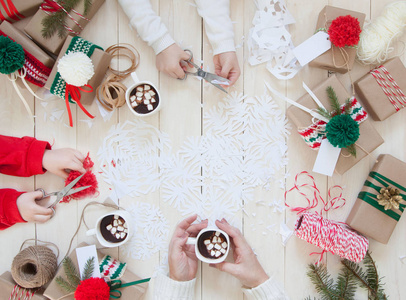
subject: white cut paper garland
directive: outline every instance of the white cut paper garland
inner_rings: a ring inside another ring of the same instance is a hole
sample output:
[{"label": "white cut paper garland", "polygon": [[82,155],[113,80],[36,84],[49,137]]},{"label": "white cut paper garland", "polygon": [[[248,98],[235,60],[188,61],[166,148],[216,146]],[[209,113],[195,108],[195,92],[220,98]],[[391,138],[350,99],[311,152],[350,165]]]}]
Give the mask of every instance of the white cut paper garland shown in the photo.
[{"label": "white cut paper garland", "polygon": [[296,22],[287,9],[283,0],[256,0],[257,10],[253,19],[253,27],[250,29],[247,42],[250,55],[248,61],[252,66],[267,62],[267,68],[276,78],[286,80],[294,77],[301,68],[292,51],[294,47],[288,29],[288,25]]}]

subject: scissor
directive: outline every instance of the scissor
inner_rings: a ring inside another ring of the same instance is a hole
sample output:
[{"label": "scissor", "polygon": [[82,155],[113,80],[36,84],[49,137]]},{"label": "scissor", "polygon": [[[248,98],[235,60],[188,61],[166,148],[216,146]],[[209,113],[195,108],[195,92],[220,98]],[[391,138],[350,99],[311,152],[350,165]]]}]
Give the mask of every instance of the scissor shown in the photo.
[{"label": "scissor", "polygon": [[183,50],[188,53],[189,53],[190,57],[186,62],[185,60],[186,63],[193,66],[196,70],[196,72],[193,72],[185,71],[185,77],[180,80],[184,80],[188,77],[186,76],[189,75],[197,76],[205,80],[221,90],[226,93],[228,93],[221,85],[221,84],[225,85],[229,85],[231,83],[228,79],[203,70],[197,65],[192,61],[193,57],[193,54],[191,50],[187,49]]},{"label": "scissor", "polygon": [[42,193],[42,198],[37,199],[38,201],[52,196],[56,196],[56,200],[50,205],[47,207],[52,209],[55,215],[55,211],[54,207],[66,196],[71,195],[84,190],[92,186],[90,185],[81,187],[74,189],[72,189],[78,181],[82,178],[84,174],[81,175],[75,179],[61,190],[59,191],[50,193],[46,193],[44,189],[40,188],[36,189],[36,191],[41,191]]}]

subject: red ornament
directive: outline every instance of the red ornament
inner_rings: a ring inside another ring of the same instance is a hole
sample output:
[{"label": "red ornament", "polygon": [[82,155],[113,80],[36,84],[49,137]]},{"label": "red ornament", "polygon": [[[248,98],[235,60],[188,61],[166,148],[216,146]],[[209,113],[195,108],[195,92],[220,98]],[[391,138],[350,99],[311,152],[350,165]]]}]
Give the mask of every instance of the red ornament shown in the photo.
[{"label": "red ornament", "polygon": [[109,300],[110,294],[110,289],[107,283],[101,278],[95,278],[93,277],[88,279],[81,281],[76,290],[74,296],[76,300]]},{"label": "red ornament", "polygon": [[333,20],[328,30],[328,33],[330,37],[330,42],[337,47],[354,46],[358,44],[361,31],[360,25],[358,19],[349,15],[345,16],[341,16]]},{"label": "red ornament", "polygon": [[[73,199],[77,200],[82,199],[86,197],[93,196],[98,192],[98,183],[96,177],[91,169],[94,165],[93,161],[89,158],[89,152],[83,163],[83,167],[86,169],[86,173],[84,175],[74,187],[76,188],[89,185],[92,186],[80,192],[67,196],[65,196],[61,202],[65,202],[66,203]],[[71,171],[68,177],[65,182],[65,186],[81,175],[80,171]]]}]

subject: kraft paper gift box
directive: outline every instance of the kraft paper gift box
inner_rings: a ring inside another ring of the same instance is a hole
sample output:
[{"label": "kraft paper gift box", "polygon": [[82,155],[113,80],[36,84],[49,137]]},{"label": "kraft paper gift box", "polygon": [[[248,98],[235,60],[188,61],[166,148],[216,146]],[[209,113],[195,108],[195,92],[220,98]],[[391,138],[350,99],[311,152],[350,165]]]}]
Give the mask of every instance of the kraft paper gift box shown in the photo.
[{"label": "kraft paper gift box", "polygon": [[6,20],[13,23],[31,15],[35,14],[39,7],[43,1],[41,0],[4,0],[0,5],[0,22]]},{"label": "kraft paper gift box", "polygon": [[[4,21],[0,26],[0,31],[20,45],[29,53],[45,66],[43,70],[43,74],[48,74],[39,80],[34,80],[35,75],[32,78],[32,82],[38,86],[44,86],[46,81],[55,62],[53,58],[52,58],[39,47],[27,36],[22,32],[14,27],[14,25],[9,23],[8,21]],[[25,88],[21,81],[18,80],[19,85],[23,88]],[[38,69],[42,68],[38,65],[37,65]],[[29,81],[27,77],[28,82]]]},{"label": "kraft paper gift box", "polygon": [[[122,294],[120,300],[126,300],[141,299],[145,293],[148,285],[147,283],[138,284],[118,289]],[[57,284],[55,279],[59,276],[65,277],[64,272],[62,265],[58,270],[56,275],[47,288],[44,293],[45,296],[52,300],[57,300],[69,293],[64,290]],[[122,283],[126,283],[136,281],[142,279],[127,269],[124,274],[120,279]],[[77,262],[76,250],[73,250],[69,256],[72,260],[76,267],[78,267]],[[104,256],[103,252],[98,251],[98,259],[101,260]],[[74,300],[74,296],[73,295],[62,298],[65,300]],[[85,243],[81,243],[78,247],[89,246]]]},{"label": "kraft paper gift box", "polygon": [[[347,55],[341,53],[340,49],[333,45],[332,45],[331,49],[322,54],[309,63],[309,66],[319,68],[325,69],[343,74],[352,69],[355,60],[357,49],[354,47],[343,47],[341,51],[345,51]],[[358,19],[362,30],[366,15],[362,13],[339,8],[327,5],[323,8],[318,17],[316,28],[316,31],[324,27],[327,31],[333,20],[340,16],[344,16],[349,15]],[[348,61],[348,67],[344,58],[347,57]]]},{"label": "kraft paper gift box", "polygon": [[[359,138],[356,142],[356,157],[350,155],[346,149],[341,149],[341,154],[338,159],[335,170],[340,174],[343,174],[383,143],[384,141],[380,135],[368,120],[368,118],[359,125]],[[332,87],[336,93],[339,102],[343,104],[350,96],[345,88],[337,78],[335,75],[329,78],[315,87],[311,89],[324,106],[330,111],[330,102],[328,98],[326,90],[328,86]],[[295,124],[297,128],[304,128],[309,127],[312,123],[312,116],[306,112],[292,105],[287,110],[287,115],[291,121]],[[295,102],[301,104],[310,109],[317,109],[317,105],[308,93],[306,94]],[[315,151],[310,148],[309,146],[309,151]]]},{"label": "kraft paper gift box", "polygon": [[[394,84],[399,87],[402,92],[400,94],[394,87],[382,68],[375,69],[365,75],[354,83],[356,92],[364,106],[373,119],[378,121],[382,121],[394,114],[403,107],[402,104],[406,106],[406,97],[402,97],[401,94],[406,95],[406,69],[400,58],[397,57],[390,60],[383,64],[384,68],[389,72],[391,78],[397,83]],[[377,80],[372,74],[375,70],[378,74],[374,73],[375,76],[383,76],[387,84],[389,84],[392,90],[392,98],[394,101],[395,105],[391,103],[390,98],[385,93],[383,89],[379,84]],[[393,93],[397,94],[398,98],[394,97]]]},{"label": "kraft paper gift box", "polygon": [[[14,298],[10,298],[11,295],[16,284],[14,281],[10,272],[4,272],[0,277],[0,299],[25,299],[25,293],[22,292],[26,290],[20,290],[20,293]],[[49,299],[44,296],[43,296],[41,292],[38,291],[29,299],[34,300],[42,300]]]},{"label": "kraft paper gift box", "polygon": [[[400,218],[405,207],[406,193],[406,163],[388,154],[383,154],[378,157],[377,161],[369,175],[354,204],[346,221],[347,224],[359,232],[384,244],[388,243],[390,237],[397,223]],[[377,197],[380,193],[380,188],[390,186],[399,190],[403,200],[401,200],[399,209],[394,208],[385,210],[383,206],[378,203]]]},{"label": "kraft paper gift box", "polygon": [[[95,97],[96,89],[101,83],[106,73],[108,67],[112,58],[112,56],[99,48],[95,48],[93,52],[90,57],[94,66],[94,74],[88,83],[93,89],[92,93],[81,92],[81,97],[80,102],[83,104],[91,104]],[[55,78],[58,74],[57,67],[59,59],[65,55],[70,45],[73,38],[72,36],[68,36],[64,45],[53,68],[48,80],[45,86],[46,89],[53,91],[52,85],[53,85]],[[62,98],[64,99],[64,95]]]},{"label": "kraft paper gift box", "polygon": [[[74,35],[78,35],[87,24],[91,18],[95,15],[104,2],[106,0],[92,0],[91,8],[86,16],[84,16],[84,12],[85,8],[84,4],[85,0],[81,0],[74,10],[79,13],[72,12],[74,11],[69,12],[70,16],[75,20],[72,20],[69,16],[65,15],[65,23],[67,27],[71,29],[72,33],[66,30],[66,34],[62,37],[58,36],[58,32],[56,32],[49,38],[45,38],[42,34],[44,27],[42,23],[44,19],[49,16],[44,10],[40,9],[35,14],[32,18],[29,24],[25,27],[24,31],[37,43],[44,49],[56,55],[58,55],[68,35],[69,34]],[[61,1],[57,1],[58,3]],[[79,25],[75,24],[78,23]]]}]

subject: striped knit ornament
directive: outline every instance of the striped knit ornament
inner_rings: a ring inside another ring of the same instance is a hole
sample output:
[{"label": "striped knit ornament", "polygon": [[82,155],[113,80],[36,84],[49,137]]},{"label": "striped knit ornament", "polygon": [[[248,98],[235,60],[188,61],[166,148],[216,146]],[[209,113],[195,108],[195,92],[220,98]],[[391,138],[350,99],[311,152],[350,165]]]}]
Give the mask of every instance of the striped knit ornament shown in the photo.
[{"label": "striped knit ornament", "polygon": [[101,260],[100,265],[100,273],[103,278],[109,281],[118,279],[122,277],[126,269],[126,263],[122,263],[119,261],[113,258],[109,255],[107,255]]},{"label": "striped knit ornament", "polygon": [[350,229],[346,224],[331,221],[322,217],[321,215],[313,213],[305,212],[300,216],[295,225],[295,235],[307,242],[323,249],[323,253],[327,251],[354,262],[359,262],[363,260],[367,252],[369,243],[367,238]]}]

